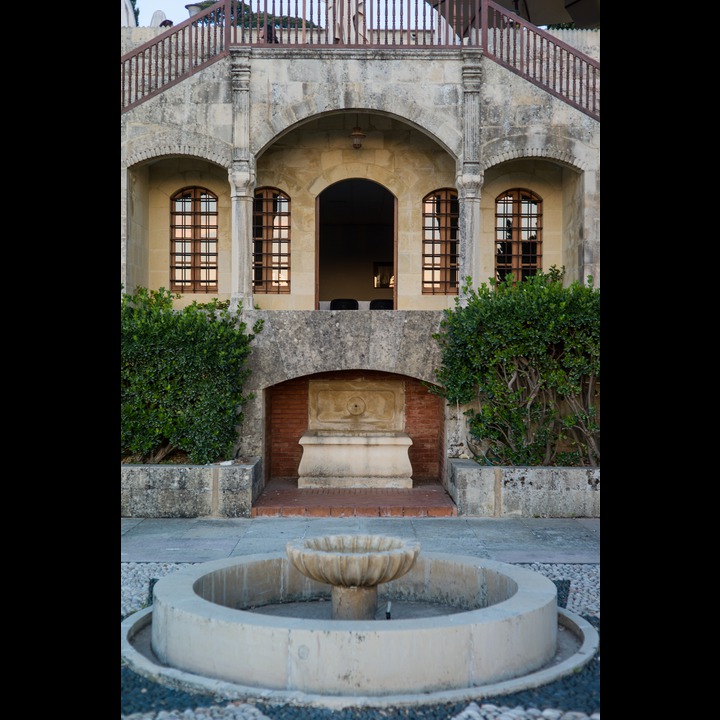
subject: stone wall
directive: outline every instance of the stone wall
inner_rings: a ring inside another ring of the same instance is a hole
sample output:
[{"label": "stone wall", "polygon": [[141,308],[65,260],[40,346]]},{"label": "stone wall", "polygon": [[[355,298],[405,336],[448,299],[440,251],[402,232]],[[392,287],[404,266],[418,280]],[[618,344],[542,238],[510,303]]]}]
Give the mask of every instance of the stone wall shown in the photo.
[{"label": "stone wall", "polygon": [[157,518],[232,517],[250,517],[252,503],[261,490],[261,462],[256,457],[247,463],[239,464],[195,466],[169,465],[121,465],[121,517]]},{"label": "stone wall", "polygon": [[[243,407],[244,421],[241,429],[237,451],[239,457],[262,456],[265,445],[265,392],[274,385],[292,379],[328,372],[372,370],[385,373],[392,373],[430,383],[436,381],[435,369],[441,366],[441,347],[430,338],[440,329],[442,312],[417,311],[270,311],[247,309],[243,317],[249,328],[261,319],[265,326],[252,342],[248,365],[250,375],[244,388],[249,401]],[[447,428],[454,428],[453,421],[446,421]],[[460,433],[451,429],[454,435]]]},{"label": "stone wall", "polygon": [[481,517],[600,517],[600,468],[542,467],[496,467],[480,466],[472,460],[449,459],[446,489],[458,506],[458,515]]},{"label": "stone wall", "polygon": [[[446,488],[458,507],[458,516],[473,517],[600,517],[600,468],[506,467],[484,467],[470,460],[449,459]],[[121,517],[146,518],[251,517],[252,504],[260,491],[261,461],[256,457],[245,464],[198,466],[121,466]]]},{"label": "stone wall", "polygon": [[[130,198],[121,232],[121,282],[130,290],[149,281],[152,287],[168,286],[169,278],[165,252],[167,237],[167,195],[177,189],[178,177],[192,178],[218,195],[222,221],[219,237],[220,267],[218,297],[239,299],[267,310],[308,310],[316,308],[316,200],[335,183],[358,177],[381,185],[396,198],[395,240],[398,309],[438,310],[453,306],[447,296],[421,292],[417,210],[426,192],[439,187],[457,187],[462,200],[461,237],[459,275],[480,282],[494,275],[494,197],[511,182],[530,187],[543,198],[543,263],[565,267],[567,283],[592,275],[599,288],[599,123],[485,57],[477,49],[435,51],[383,51],[382,58],[328,50],[295,51],[283,48],[256,55],[243,48],[121,116],[121,158],[125,171],[123,201]],[[292,199],[292,293],[253,294],[247,249],[252,230],[250,193],[254,186],[281,187]],[[368,135],[360,152],[353,149],[348,135],[359,114],[353,108],[363,108],[362,124]],[[418,92],[417,68],[423,67],[423,92]],[[201,298],[186,294],[184,303]]]}]

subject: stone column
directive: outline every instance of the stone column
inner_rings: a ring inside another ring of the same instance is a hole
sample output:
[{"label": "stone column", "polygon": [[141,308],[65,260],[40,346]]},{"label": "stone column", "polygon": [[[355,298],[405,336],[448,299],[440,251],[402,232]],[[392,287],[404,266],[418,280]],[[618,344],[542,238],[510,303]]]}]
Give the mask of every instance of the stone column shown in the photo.
[{"label": "stone column", "polygon": [[374,586],[365,587],[361,586],[333,586],[331,592],[331,618],[337,620],[374,620],[377,608],[378,587]]},{"label": "stone column", "polygon": [[249,88],[250,84],[249,50],[235,51],[231,50],[231,76],[233,115],[233,153],[232,164],[228,172],[231,190],[232,221],[231,226],[232,240],[231,305],[235,308],[240,300],[245,308],[253,308],[252,284],[252,219],[255,183],[255,161],[250,152],[249,114],[250,110]]},{"label": "stone column", "polygon": [[121,165],[121,226],[120,230],[121,236],[121,282],[123,286],[122,292],[131,293],[135,287],[130,287],[129,283],[128,254],[128,245],[129,241],[128,234],[128,207],[130,202],[130,198],[128,188],[128,170],[124,162]]},{"label": "stone column", "polygon": [[460,210],[459,223],[460,248],[459,267],[460,285],[462,286],[466,277],[470,276],[475,287],[486,279],[478,277],[479,269],[479,247],[481,222],[480,213],[480,201],[483,178],[480,161],[480,119],[481,51],[468,49],[464,53],[465,63],[462,70],[463,92],[463,114],[464,120],[463,135],[464,139],[462,156],[458,161],[456,184],[458,189]]},{"label": "stone column", "polygon": [[582,198],[578,205],[584,209],[583,226],[584,232],[581,231],[578,241],[582,250],[582,256],[577,278],[582,284],[586,284],[588,276],[593,276],[593,286],[598,289],[600,285],[600,216],[599,168],[595,167],[586,170],[582,174],[581,190]]}]

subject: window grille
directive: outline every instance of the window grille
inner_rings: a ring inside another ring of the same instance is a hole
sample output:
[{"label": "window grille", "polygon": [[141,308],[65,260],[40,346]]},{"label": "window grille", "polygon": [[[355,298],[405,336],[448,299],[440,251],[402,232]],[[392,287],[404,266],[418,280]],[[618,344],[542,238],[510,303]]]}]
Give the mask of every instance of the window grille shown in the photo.
[{"label": "window grille", "polygon": [[170,263],[170,284],[173,291],[185,293],[213,293],[218,291],[218,223],[217,196],[202,187],[191,187],[178,191],[171,199],[170,224],[171,240]]},{"label": "window grille", "polygon": [[290,200],[288,196],[276,188],[260,188],[255,191],[253,218],[253,290],[257,293],[290,293],[290,281]]},{"label": "window grille", "polygon": [[528,190],[520,189],[511,189],[500,195],[496,200],[496,222],[495,275],[498,282],[502,281],[507,275],[511,275],[516,282],[524,280],[526,277],[537,274],[542,268],[542,200],[535,194]]},{"label": "window grille", "polygon": [[457,294],[459,277],[458,250],[459,205],[457,191],[450,189],[435,190],[423,199],[423,242],[422,265],[422,294]]}]

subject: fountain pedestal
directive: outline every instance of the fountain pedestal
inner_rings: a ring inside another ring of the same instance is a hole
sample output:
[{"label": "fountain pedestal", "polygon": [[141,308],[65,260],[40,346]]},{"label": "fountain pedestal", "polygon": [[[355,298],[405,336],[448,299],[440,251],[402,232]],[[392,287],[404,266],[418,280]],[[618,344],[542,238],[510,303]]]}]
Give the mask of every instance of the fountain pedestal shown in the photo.
[{"label": "fountain pedestal", "polygon": [[331,591],[332,609],[332,618],[345,620],[368,619],[374,619],[377,609],[377,601],[378,593],[377,586],[366,587],[352,586],[348,587],[334,586]]}]

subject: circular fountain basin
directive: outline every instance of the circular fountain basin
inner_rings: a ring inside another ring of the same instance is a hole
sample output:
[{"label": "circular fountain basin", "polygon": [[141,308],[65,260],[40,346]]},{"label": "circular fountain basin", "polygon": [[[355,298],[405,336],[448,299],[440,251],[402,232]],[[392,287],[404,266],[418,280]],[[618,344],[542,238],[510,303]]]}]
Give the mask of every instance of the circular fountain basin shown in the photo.
[{"label": "circular fountain basin", "polygon": [[[222,682],[226,696],[258,695],[283,693],[299,702],[305,697],[348,700],[406,698],[408,694],[421,694],[424,703],[437,693],[446,700],[448,692],[472,688],[476,698],[480,687],[493,686],[495,694],[511,687],[513,678],[532,678],[526,687],[550,681],[589,661],[595,648],[587,648],[547,673],[558,648],[558,620],[576,628],[582,626],[592,645],[594,631],[589,624],[565,611],[558,616],[555,584],[542,575],[523,568],[473,557],[433,553],[420,554],[409,572],[381,586],[381,599],[447,604],[453,608],[453,614],[398,620],[332,620],[266,615],[251,609],[277,603],[306,602],[328,597],[328,586],[300,573],[283,553],[236,557],[192,566],[162,578],[155,585],[153,606],[124,620],[123,655],[133,668],[155,679],[185,686],[209,681],[216,690]],[[142,630],[149,631],[150,643],[141,660],[136,646]]]}]

